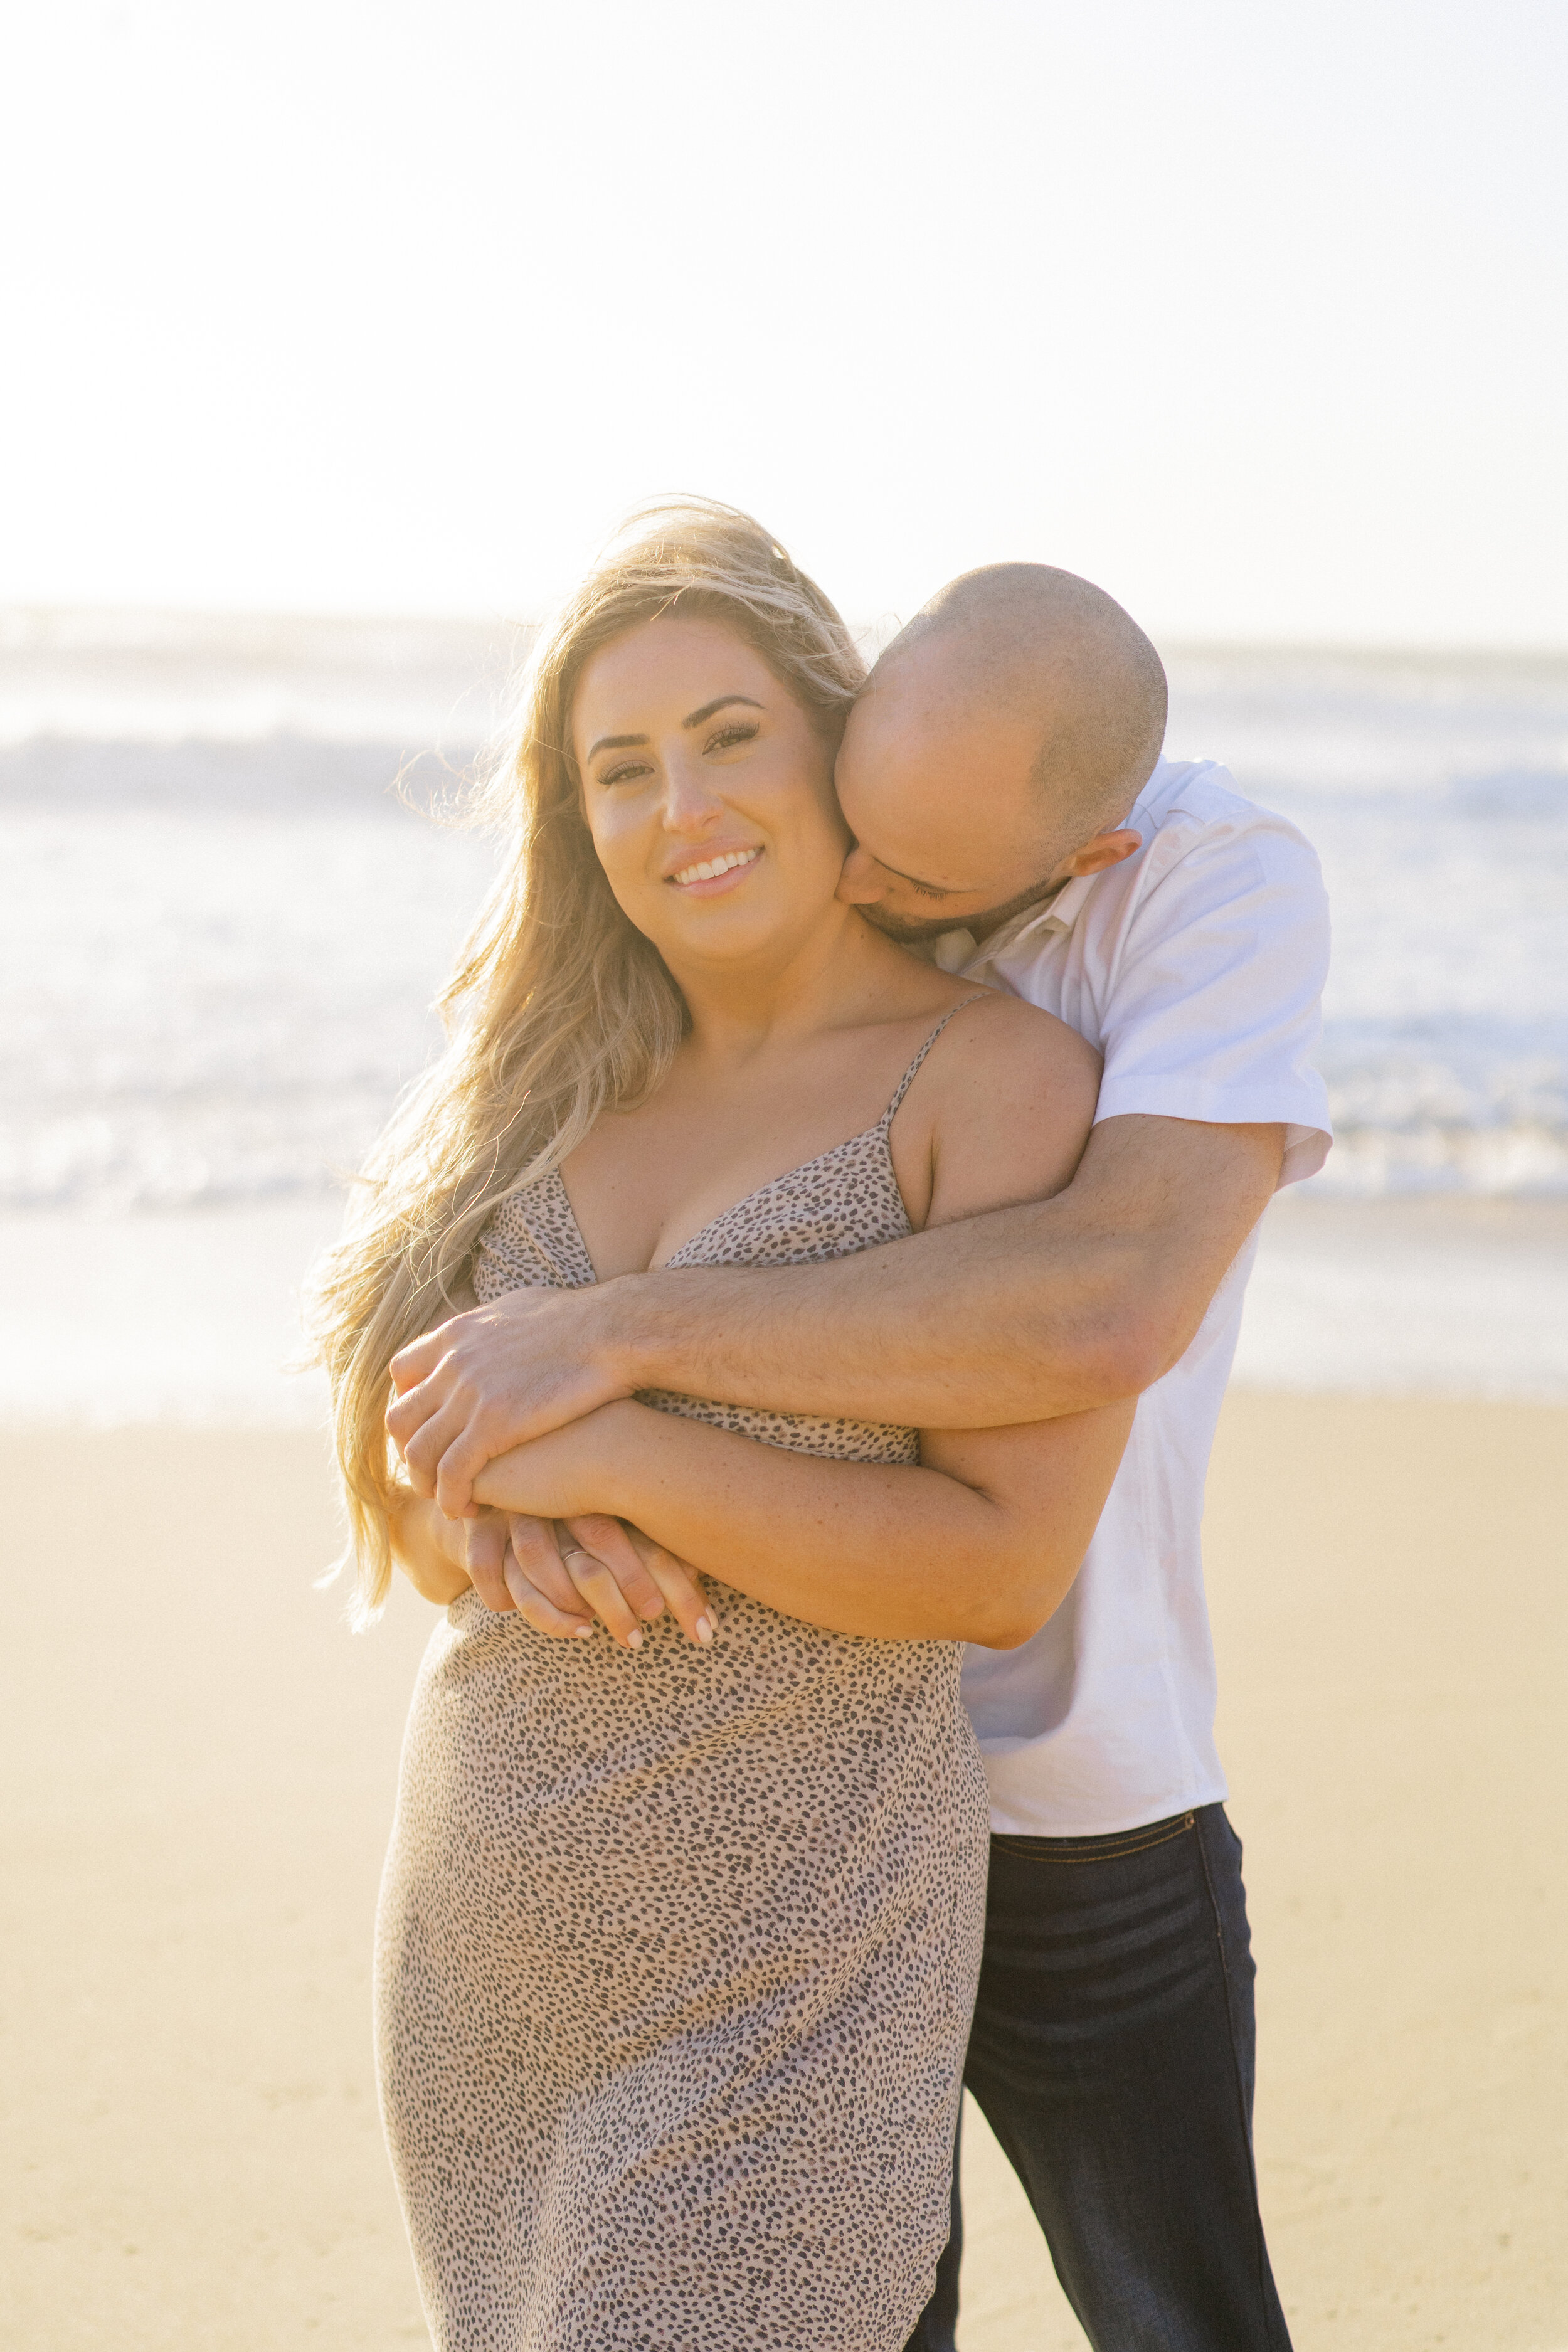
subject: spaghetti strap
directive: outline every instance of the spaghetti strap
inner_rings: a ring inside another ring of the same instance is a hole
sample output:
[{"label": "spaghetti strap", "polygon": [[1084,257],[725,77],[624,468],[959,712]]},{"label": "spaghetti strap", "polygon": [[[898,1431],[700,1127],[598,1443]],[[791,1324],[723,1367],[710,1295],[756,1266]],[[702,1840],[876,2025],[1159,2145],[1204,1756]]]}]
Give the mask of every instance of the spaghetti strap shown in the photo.
[{"label": "spaghetti strap", "polygon": [[952,1006],[929,1034],[906,1070],[878,1127],[882,1132],[888,1130],[913,1080],[938,1038],[955,1014],[969,1004],[994,992],[982,989]]}]

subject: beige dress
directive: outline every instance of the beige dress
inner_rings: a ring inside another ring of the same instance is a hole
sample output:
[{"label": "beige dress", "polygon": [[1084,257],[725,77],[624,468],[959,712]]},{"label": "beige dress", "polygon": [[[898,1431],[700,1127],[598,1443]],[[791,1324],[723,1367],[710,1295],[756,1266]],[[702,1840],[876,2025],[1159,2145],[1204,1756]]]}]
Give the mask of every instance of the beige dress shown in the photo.
[{"label": "beige dress", "polygon": [[[986,1783],[960,1696],[957,1644],[847,1638],[789,1619],[717,1582],[718,1642],[700,1649],[665,1616],[634,1655],[606,1639],[550,1639],[464,1594],[433,1634],[414,1697],[378,1920],[376,2031],[384,2115],[433,2337],[441,2352],[900,2352],[928,2296],[949,2228],[950,2161],[983,1932],[987,1841]],[[878,1126],[760,1189],[686,1243],[671,1265],[798,1263],[843,1255],[910,1232],[889,1153],[889,1127],[929,1040]],[[520,1284],[580,1286],[595,1276],[563,1184],[553,1174],[505,1203],[481,1242],[474,1286],[482,1301]],[[914,1431],[751,1411],[659,1393],[644,1401],[799,1451],[849,1460],[916,1463]]]}]

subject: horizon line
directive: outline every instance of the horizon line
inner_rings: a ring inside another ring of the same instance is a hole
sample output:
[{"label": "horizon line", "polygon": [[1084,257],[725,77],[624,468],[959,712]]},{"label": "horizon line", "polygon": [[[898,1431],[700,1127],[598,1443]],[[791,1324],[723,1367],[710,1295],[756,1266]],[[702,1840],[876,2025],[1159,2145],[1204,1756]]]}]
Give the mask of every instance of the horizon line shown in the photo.
[{"label": "horizon line", "polygon": [[[0,659],[37,652],[157,652],[175,650],[179,636],[216,638],[237,631],[414,632],[472,636],[486,632],[531,634],[543,618],[503,611],[419,611],[390,606],[362,608],[139,604],[0,600]],[[1568,640],[1293,633],[1271,635],[1171,630],[1148,625],[1151,636],[1173,658],[1225,654],[1324,658],[1568,662]],[[891,611],[847,622],[856,637],[877,636],[903,625]]]}]

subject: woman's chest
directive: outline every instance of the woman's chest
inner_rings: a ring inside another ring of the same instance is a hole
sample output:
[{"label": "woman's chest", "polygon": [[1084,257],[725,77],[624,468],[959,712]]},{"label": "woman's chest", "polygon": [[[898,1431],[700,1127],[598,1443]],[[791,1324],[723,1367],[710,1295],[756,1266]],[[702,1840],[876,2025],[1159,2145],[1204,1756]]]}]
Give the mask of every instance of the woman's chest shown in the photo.
[{"label": "woman's chest", "polygon": [[[606,1116],[563,1165],[560,1178],[598,1279],[665,1265],[721,1221],[739,1216],[748,1230],[786,1220],[818,1193],[837,1193],[857,1176],[867,1192],[898,1194],[884,1137],[866,1150],[867,1131],[851,1132],[857,1108],[789,1093],[773,1101],[756,1093],[685,1118],[669,1103],[647,1106],[644,1112]],[[885,1223],[887,1202],[879,1198],[872,1223]]]}]

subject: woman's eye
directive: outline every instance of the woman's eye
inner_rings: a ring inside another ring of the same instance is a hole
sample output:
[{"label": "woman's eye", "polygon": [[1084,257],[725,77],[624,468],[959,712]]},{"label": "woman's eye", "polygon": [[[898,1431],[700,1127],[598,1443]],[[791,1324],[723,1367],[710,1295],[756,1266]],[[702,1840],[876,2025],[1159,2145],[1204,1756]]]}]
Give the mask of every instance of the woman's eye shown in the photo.
[{"label": "woman's eye", "polygon": [[631,761],[619,764],[602,773],[599,780],[602,788],[606,788],[635,780],[650,772],[647,763]]},{"label": "woman's eye", "polygon": [[910,886],[918,895],[936,902],[942,902],[947,894],[913,881]]},{"label": "woman's eye", "polygon": [[757,724],[753,722],[734,722],[719,730],[710,738],[706,749],[710,751],[725,750],[755,738],[759,731]]}]

